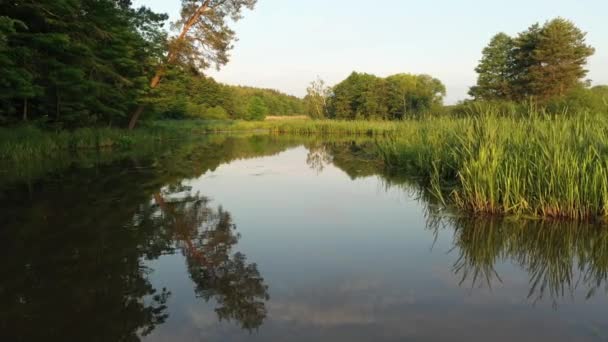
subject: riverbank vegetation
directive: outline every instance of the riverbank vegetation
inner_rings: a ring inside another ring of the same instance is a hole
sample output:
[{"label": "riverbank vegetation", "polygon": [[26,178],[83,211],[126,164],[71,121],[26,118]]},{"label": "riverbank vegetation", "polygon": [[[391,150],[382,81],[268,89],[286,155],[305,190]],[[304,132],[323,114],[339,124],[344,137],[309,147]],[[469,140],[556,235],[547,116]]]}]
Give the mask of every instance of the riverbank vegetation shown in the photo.
[{"label": "riverbank vegetation", "polygon": [[[102,150],[104,146],[124,151],[132,146],[150,146],[176,141],[184,142],[184,136],[200,140],[205,133],[256,132],[262,134],[283,134],[324,139],[345,138],[359,136],[374,142],[366,156],[384,167],[388,172],[405,175],[419,180],[435,197],[446,205],[477,215],[508,215],[589,221],[606,219],[608,214],[608,125],[605,120],[607,113],[600,115],[587,113],[565,116],[559,116],[530,111],[524,117],[502,116],[498,112],[485,115],[461,117],[433,117],[425,119],[394,122],[386,121],[287,120],[259,122],[237,121],[177,121],[162,123],[131,132],[123,130],[78,130],[71,134],[58,132],[51,135],[46,131],[12,132],[14,144],[3,144],[2,157],[15,163],[24,162],[36,156],[40,159],[50,158],[61,149],[74,151],[90,148]],[[20,134],[27,134],[37,138],[20,145]]]},{"label": "riverbank vegetation", "polygon": [[220,84],[202,72],[211,66],[220,67],[227,63],[235,36],[227,22],[240,19],[245,9],[253,9],[256,0],[204,1],[184,1],[180,19],[176,23],[180,33],[174,36],[164,31],[167,15],[155,13],[146,7],[133,8],[130,1],[117,1],[59,0],[55,1],[34,1],[2,2],[0,9],[0,126],[13,126],[20,123],[35,122],[37,126],[54,130],[87,127],[125,127],[134,128],[141,118],[148,120],[194,118],[263,120],[266,115],[295,115],[304,113],[302,99],[272,90]]},{"label": "riverbank vegetation", "polygon": [[315,120],[254,123],[240,122],[232,124],[218,123],[205,127],[206,131],[219,132],[257,129],[272,133],[336,136],[345,135],[360,135],[374,137],[377,149],[372,154],[390,170],[418,178],[446,205],[457,207],[467,212],[481,215],[490,214],[569,219],[585,221],[606,219],[608,215],[608,126],[605,119],[608,113],[572,113],[568,115],[553,115],[531,109],[520,117],[500,115],[500,108],[487,107],[484,115],[460,117],[439,117],[401,122],[382,122]]},{"label": "riverbank vegetation", "polygon": [[314,81],[307,90],[307,95],[304,100],[309,115],[314,118],[325,118],[341,120],[400,120],[417,118],[424,114],[441,111],[446,90],[441,81],[428,75],[397,74],[385,78],[381,78],[370,74],[353,72],[350,76],[330,89],[325,84],[322,80]]},{"label": "riverbank vegetation", "polygon": [[[134,9],[129,1],[77,1],[14,2],[3,4],[0,19],[0,127],[0,160],[17,165],[23,161],[51,158],[59,151],[140,149],[162,143],[199,138],[202,134],[251,131],[279,134],[331,136],[369,136],[376,140],[375,158],[389,169],[421,179],[441,201],[473,213],[498,214],[591,220],[608,217],[608,123],[608,86],[591,86],[585,66],[594,49],[585,43],[585,34],[571,22],[561,18],[534,25],[514,37],[501,33],[492,38],[479,63],[477,84],[470,89],[471,99],[450,107],[442,105],[447,88],[433,76],[402,73],[386,77],[356,72],[330,88],[321,78],[310,84],[303,100],[274,90],[220,84],[203,73],[208,67],[225,65],[235,34],[228,26],[227,18],[239,19],[245,9],[253,9],[256,0],[204,1],[185,1],[176,36],[169,35],[162,27],[168,17],[145,8]],[[294,116],[293,120],[262,121],[269,115]],[[313,120],[297,119],[298,114],[306,114]]]}]

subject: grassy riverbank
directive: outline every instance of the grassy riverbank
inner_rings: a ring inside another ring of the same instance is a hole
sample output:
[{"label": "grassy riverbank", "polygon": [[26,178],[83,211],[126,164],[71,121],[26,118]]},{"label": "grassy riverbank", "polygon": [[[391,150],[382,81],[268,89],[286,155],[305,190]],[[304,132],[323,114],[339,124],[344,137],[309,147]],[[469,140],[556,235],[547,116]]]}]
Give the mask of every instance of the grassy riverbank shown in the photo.
[{"label": "grassy riverbank", "polygon": [[367,135],[377,137],[380,157],[392,171],[423,178],[435,195],[447,204],[475,214],[495,214],[581,220],[603,220],[608,218],[608,124],[603,115],[547,116],[536,113],[529,113],[522,117],[487,115],[481,115],[463,118],[434,118],[416,121],[392,122],[333,121],[309,121],[206,123],[204,129],[211,132],[249,130],[260,130],[275,133],[316,135],[337,134]]},{"label": "grassy riverbank", "polygon": [[552,118],[534,117],[523,119],[504,118],[490,116],[464,119],[440,119],[415,123],[396,138],[379,143],[386,166],[425,177],[434,193],[445,202],[474,213],[501,214],[582,220],[605,219],[608,215],[608,125],[602,116],[585,116]]},{"label": "grassy riverbank", "polygon": [[132,131],[115,128],[83,128],[70,131],[65,130],[55,131],[41,129],[31,125],[6,128],[0,128],[0,160],[17,162],[27,160],[45,158],[52,158],[60,151],[81,151],[99,149],[114,149],[123,151],[168,140],[173,140],[190,136],[193,125],[185,122],[179,125],[173,124],[153,123]]},{"label": "grassy riverbank", "polygon": [[75,151],[85,149],[113,148],[123,151],[172,140],[197,139],[197,135],[214,132],[235,132],[252,131],[277,134],[312,135],[362,135],[375,137],[378,157],[393,172],[421,178],[438,198],[448,205],[476,214],[492,214],[587,220],[608,219],[608,124],[602,115],[586,115],[551,117],[532,114],[520,118],[484,115],[461,118],[445,117],[411,121],[389,122],[311,120],[286,120],[259,122],[235,121],[167,121],[152,123],[132,132],[119,129],[83,129],[70,132],[50,132],[28,127],[1,130],[0,159],[16,162],[34,158],[52,158],[56,151]]}]

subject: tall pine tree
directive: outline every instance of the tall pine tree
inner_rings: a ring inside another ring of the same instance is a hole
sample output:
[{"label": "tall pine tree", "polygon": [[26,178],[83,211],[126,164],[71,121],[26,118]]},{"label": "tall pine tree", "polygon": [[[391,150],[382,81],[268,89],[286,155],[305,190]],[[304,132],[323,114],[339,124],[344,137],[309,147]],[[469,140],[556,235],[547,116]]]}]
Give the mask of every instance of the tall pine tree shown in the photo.
[{"label": "tall pine tree", "polygon": [[533,62],[529,69],[529,77],[531,93],[540,100],[544,100],[555,97],[562,97],[575,87],[579,86],[588,72],[585,68],[588,59],[595,51],[592,47],[585,43],[585,34],[570,21],[561,18],[557,18],[546,23],[540,32],[537,44],[532,55]]},{"label": "tall pine tree", "polygon": [[498,100],[511,99],[514,95],[513,88],[513,55],[514,43],[512,38],[504,33],[499,33],[492,38],[488,46],[484,48],[482,58],[479,64],[475,70],[479,74],[476,86],[472,87],[469,92],[470,95],[479,100]]}]

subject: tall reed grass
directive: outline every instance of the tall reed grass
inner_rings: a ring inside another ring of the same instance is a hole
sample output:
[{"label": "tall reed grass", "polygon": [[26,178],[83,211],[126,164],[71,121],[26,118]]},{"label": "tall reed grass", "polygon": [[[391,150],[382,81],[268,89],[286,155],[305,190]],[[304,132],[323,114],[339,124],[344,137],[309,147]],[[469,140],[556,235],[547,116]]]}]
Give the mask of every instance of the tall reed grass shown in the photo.
[{"label": "tall reed grass", "polygon": [[382,156],[388,166],[425,177],[434,194],[445,202],[477,214],[502,214],[583,220],[606,219],[608,214],[608,124],[603,116],[582,114],[578,116],[550,117],[531,114],[524,118],[502,117],[492,115],[455,119],[433,119],[415,123],[397,138],[379,142]]},{"label": "tall reed grass", "polygon": [[492,214],[572,219],[584,221],[608,219],[608,122],[605,114],[545,115],[531,107],[514,115],[505,115],[504,110],[485,107],[460,117],[438,117],[398,122],[385,122],[310,120],[295,120],[256,122],[234,121],[197,121],[153,123],[142,129],[131,132],[108,129],[83,129],[72,132],[49,133],[25,126],[15,130],[0,129],[0,159],[17,161],[34,156],[51,158],[55,150],[69,150],[146,144],[165,139],[185,139],[212,132],[254,131],[278,134],[371,136],[377,138],[378,158],[393,171],[422,178],[436,197],[445,203],[475,214]]},{"label": "tall reed grass", "polygon": [[153,123],[141,129],[129,131],[123,129],[103,128],[82,128],[71,131],[51,131],[38,128],[34,126],[21,126],[9,128],[0,128],[0,161],[16,162],[35,159],[52,158],[60,151],[76,151],[96,149],[107,149],[111,148],[125,150],[139,146],[152,144],[164,140],[182,138],[188,135],[190,126],[175,126]]},{"label": "tall reed grass", "polygon": [[377,137],[379,156],[391,170],[423,178],[433,194],[443,202],[475,214],[490,214],[528,216],[587,221],[608,218],[608,122],[604,113],[566,113],[550,115],[532,105],[513,107],[484,105],[469,107],[466,115],[397,122],[340,121],[318,120],[289,120],[281,122],[226,122],[206,123],[203,130],[217,132],[224,131],[257,130],[279,133],[314,135],[366,135]]}]

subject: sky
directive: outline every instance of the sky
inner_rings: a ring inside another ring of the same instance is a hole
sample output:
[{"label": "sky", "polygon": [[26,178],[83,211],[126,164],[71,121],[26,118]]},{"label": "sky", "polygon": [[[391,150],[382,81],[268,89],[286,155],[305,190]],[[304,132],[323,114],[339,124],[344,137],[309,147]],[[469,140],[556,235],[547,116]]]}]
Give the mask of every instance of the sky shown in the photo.
[{"label": "sky", "polygon": [[[596,84],[608,84],[608,0],[423,0],[259,0],[254,11],[246,11],[242,20],[232,25],[238,37],[230,62],[218,71],[211,69],[206,73],[223,83],[276,89],[297,96],[304,96],[309,83],[319,76],[331,86],[344,79],[353,71],[371,73],[382,77],[398,73],[428,74],[441,80],[447,87],[446,103],[450,105],[466,98],[469,87],[475,84],[477,75],[474,70],[481,56],[481,51],[495,33],[502,32],[515,35],[536,22],[542,23],[558,16],[571,20],[587,33],[587,43],[596,48],[596,54],[588,60],[589,78]],[[170,15],[173,20],[178,16],[181,0],[134,0],[134,5],[143,5]]]}]

